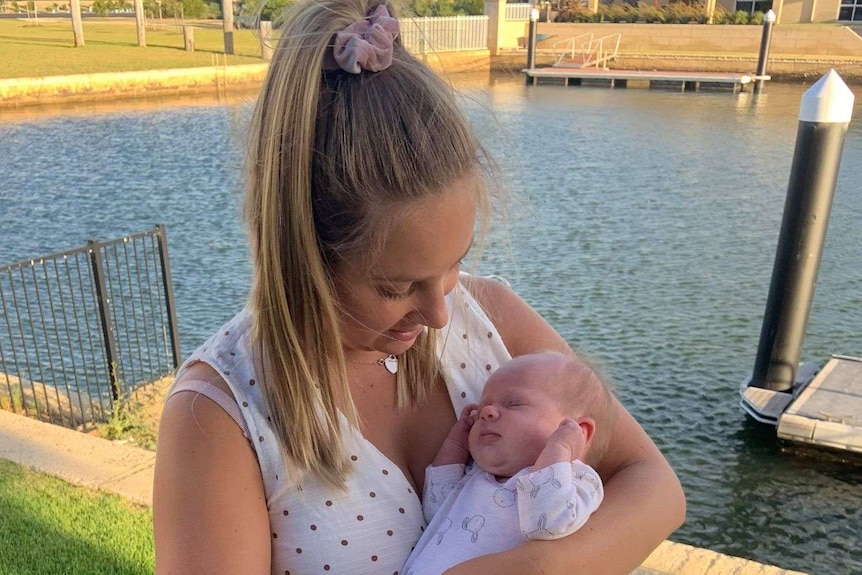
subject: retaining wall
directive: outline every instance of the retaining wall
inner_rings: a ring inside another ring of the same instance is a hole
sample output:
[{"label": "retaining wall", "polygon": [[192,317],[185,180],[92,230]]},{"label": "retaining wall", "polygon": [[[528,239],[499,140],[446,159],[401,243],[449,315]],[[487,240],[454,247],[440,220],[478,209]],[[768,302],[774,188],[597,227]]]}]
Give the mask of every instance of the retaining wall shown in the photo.
[{"label": "retaining wall", "polygon": [[[223,95],[259,88],[268,68],[268,63],[257,64],[110,73],[87,74],[33,78],[0,79],[0,109],[81,101],[108,101],[126,99],[180,95]],[[489,50],[477,50],[423,55],[417,56],[434,69],[450,74],[479,71],[488,73],[490,64]]]},{"label": "retaining wall", "polygon": [[[543,66],[552,64],[557,53],[564,49],[565,39],[591,32],[596,38],[618,33],[621,37],[618,60],[609,64],[609,68],[636,70],[699,71],[753,73],[756,68],[762,31],[760,26],[674,24],[630,24],[596,23],[589,24],[539,23],[537,32],[551,35],[538,46],[537,64]],[[818,77],[834,68],[847,80],[862,81],[862,38],[848,27],[828,24],[778,26],[774,28],[767,73],[775,79],[792,79]],[[509,51],[492,62],[492,70],[520,70],[526,63],[526,53]]]},{"label": "retaining wall", "polygon": [[[575,23],[538,23],[538,32],[553,36],[542,44],[548,48],[555,42],[590,32],[596,37],[619,33],[621,37],[620,50],[624,52],[704,52],[712,54],[741,53],[757,56],[763,27],[754,25],[730,25],[606,23],[579,24]],[[770,52],[773,56],[784,55],[862,57],[862,39],[848,27],[828,24],[778,25],[773,30]]]},{"label": "retaining wall", "polygon": [[225,93],[229,90],[259,86],[266,72],[267,64],[260,64],[143,71],[9,79],[0,80],[0,108],[53,103],[98,100],[114,100],[122,98],[133,98],[202,93]]}]

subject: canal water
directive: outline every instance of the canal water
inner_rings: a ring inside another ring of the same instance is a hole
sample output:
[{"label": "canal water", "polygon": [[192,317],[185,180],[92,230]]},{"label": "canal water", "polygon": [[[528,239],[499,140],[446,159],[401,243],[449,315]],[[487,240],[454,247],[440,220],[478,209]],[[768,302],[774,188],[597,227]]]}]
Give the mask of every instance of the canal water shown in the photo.
[{"label": "canal water", "polygon": [[[770,85],[762,98],[724,93],[686,93],[545,86],[525,87],[517,74],[456,80],[478,131],[499,162],[507,194],[505,221],[497,224],[475,270],[502,275],[580,351],[602,363],[616,382],[619,398],[641,422],[680,474],[688,499],[688,520],[672,539],[809,573],[862,574],[862,467],[784,449],[768,431],[748,422],[738,407],[738,387],[753,365],[792,157],[802,85]],[[197,101],[161,102],[119,108],[79,107],[51,113],[0,111],[0,265],[79,246],[89,239],[107,239],[147,229],[159,222],[167,225],[183,352],[188,353],[241,307],[250,277],[239,216],[245,128],[253,95],[230,102]],[[862,108],[858,106],[845,145],[842,167],[802,359],[821,363],[833,353],[862,355]]]}]

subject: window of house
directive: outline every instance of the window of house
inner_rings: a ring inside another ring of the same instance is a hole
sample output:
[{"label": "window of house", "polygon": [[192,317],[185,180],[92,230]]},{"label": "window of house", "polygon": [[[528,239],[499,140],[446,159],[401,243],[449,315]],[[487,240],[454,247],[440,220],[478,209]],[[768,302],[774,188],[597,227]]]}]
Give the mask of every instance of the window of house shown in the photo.
[{"label": "window of house", "polygon": [[842,0],[839,12],[838,19],[844,21],[857,21],[862,20],[862,0]]},{"label": "window of house", "polygon": [[[745,12],[750,15],[758,11],[764,13],[771,9],[773,4],[772,0],[761,0],[757,1],[747,0],[743,1],[739,0],[736,3],[736,10]],[[856,0],[841,0],[844,2],[852,2]],[[860,3],[860,8],[862,8],[862,0],[858,0]]]}]

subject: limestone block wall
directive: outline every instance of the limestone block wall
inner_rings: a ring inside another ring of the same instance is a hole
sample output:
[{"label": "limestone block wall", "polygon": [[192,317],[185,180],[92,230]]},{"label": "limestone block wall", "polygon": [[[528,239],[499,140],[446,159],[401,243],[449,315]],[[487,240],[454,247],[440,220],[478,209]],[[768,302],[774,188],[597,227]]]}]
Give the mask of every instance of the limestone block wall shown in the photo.
[{"label": "limestone block wall", "polygon": [[528,31],[528,20],[506,20],[506,0],[485,0],[484,5],[484,14],[489,17],[488,27],[488,46],[491,56],[497,56],[502,50],[518,48],[518,39],[526,36]]},{"label": "limestone block wall", "polygon": [[[258,88],[266,74],[268,63],[219,67],[208,67],[45,77],[5,79],[0,80],[0,109],[36,105],[84,101],[104,101],[165,96],[197,94],[209,94],[221,96],[240,93]],[[418,56],[432,68],[445,74],[453,74],[467,72],[488,72],[490,68],[490,55],[487,49],[482,50],[433,53]]]},{"label": "limestone block wall", "polygon": [[201,92],[206,93],[226,93],[230,88],[258,86],[264,78],[268,63],[221,67],[213,67],[74,75],[0,80],[0,108],[24,105],[120,98],[160,96]]},{"label": "limestone block wall", "polygon": [[[702,52],[715,55],[728,54],[758,54],[762,30],[760,26],[749,25],[739,26],[728,25],[660,24],[626,24],[604,23],[579,24],[574,23],[539,23],[537,32],[553,35],[552,41],[573,37],[586,33],[592,33],[598,37],[617,33],[621,34],[620,53]],[[850,29],[839,25],[783,25],[774,27],[771,48],[772,55],[833,56],[862,57],[862,39]]]},{"label": "limestone block wall", "polygon": [[444,74],[453,74],[471,72],[488,72],[490,69],[490,52],[486,49],[484,50],[432,53],[421,55],[416,55],[416,57],[425,62],[429,67],[438,72]]}]

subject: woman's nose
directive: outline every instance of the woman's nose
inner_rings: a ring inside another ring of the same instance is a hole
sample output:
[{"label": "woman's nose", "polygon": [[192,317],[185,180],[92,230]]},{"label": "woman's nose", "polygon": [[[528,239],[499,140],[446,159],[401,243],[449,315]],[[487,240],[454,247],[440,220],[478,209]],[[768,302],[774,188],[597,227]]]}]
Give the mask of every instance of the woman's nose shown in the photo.
[{"label": "woman's nose", "polygon": [[441,329],[448,324],[448,312],[445,300],[445,297],[448,292],[443,285],[438,285],[426,293],[419,305],[417,310],[422,318],[423,323],[429,327],[435,329]]}]

